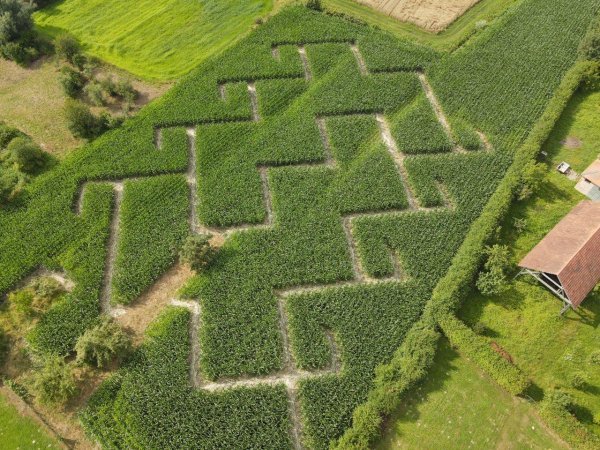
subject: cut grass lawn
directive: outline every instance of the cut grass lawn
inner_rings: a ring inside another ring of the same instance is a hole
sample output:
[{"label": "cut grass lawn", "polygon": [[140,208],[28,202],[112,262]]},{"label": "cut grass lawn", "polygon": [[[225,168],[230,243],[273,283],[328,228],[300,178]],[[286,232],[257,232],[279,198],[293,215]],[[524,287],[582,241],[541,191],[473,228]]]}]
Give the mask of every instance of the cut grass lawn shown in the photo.
[{"label": "cut grass lawn", "polygon": [[51,36],[67,32],[79,39],[87,52],[145,79],[162,81],[175,79],[187,73],[207,58],[220,52],[248,32],[256,19],[269,13],[274,5],[274,0],[205,0],[197,1],[175,0],[143,0],[135,2],[118,0],[62,0],[36,14],[36,22],[41,31]]},{"label": "cut grass lawn", "polygon": [[0,437],[1,447],[6,450],[25,450],[58,449],[60,448],[58,444],[44,433],[37,424],[30,419],[21,416],[15,408],[7,403],[4,397],[0,395]]},{"label": "cut grass lawn", "polygon": [[389,421],[393,423],[376,448],[380,450],[397,449],[431,449],[436,448],[453,449],[482,448],[521,449],[558,449],[569,448],[544,426],[529,403],[513,397],[488,378],[472,363],[452,349],[447,341],[443,340],[440,344],[434,365],[425,382],[406,396],[407,400]]},{"label": "cut grass lawn", "polygon": [[477,31],[477,22],[482,21],[490,22],[501,14],[509,7],[519,2],[521,0],[482,0],[470,9],[442,32],[436,34],[425,30],[411,23],[402,22],[374,9],[359,3],[354,0],[324,0],[323,4],[329,10],[350,15],[359,19],[373,26],[378,27],[391,33],[397,37],[411,40],[428,45],[438,50],[445,51],[450,51],[458,47]]},{"label": "cut grass lawn", "polygon": [[[465,303],[461,316],[471,325],[479,321],[485,325],[489,337],[497,342],[511,354],[515,361],[541,389],[563,387],[575,398],[578,405],[575,415],[600,435],[600,425],[592,423],[594,415],[600,415],[600,366],[591,364],[588,360],[590,353],[598,349],[600,344],[600,296],[598,292],[591,294],[578,311],[570,311],[563,317],[558,316],[562,304],[553,295],[529,278],[519,278],[512,285],[510,290],[499,296],[485,297],[474,294]],[[574,182],[555,171],[553,167],[562,161],[568,161],[579,174],[596,158],[600,149],[600,130],[597,125],[597,119],[600,112],[600,92],[590,94],[578,93],[572,100],[543,150],[549,153],[549,171],[541,190],[533,199],[515,204],[503,228],[502,242],[512,247],[514,265],[529,251],[584,197],[574,189]],[[587,375],[587,383],[581,390],[569,387],[570,378],[578,371]],[[582,145],[579,149],[569,149],[560,143],[569,136],[580,138]],[[512,223],[515,218],[523,218],[526,222],[526,229],[519,234]]]}]

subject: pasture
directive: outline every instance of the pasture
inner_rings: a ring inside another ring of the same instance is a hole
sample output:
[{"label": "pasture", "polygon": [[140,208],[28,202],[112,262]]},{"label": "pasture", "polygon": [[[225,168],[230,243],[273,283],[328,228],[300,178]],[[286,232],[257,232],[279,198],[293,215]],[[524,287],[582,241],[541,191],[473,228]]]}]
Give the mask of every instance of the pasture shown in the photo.
[{"label": "pasture", "polygon": [[[84,429],[104,448],[327,448],[353,426],[352,413],[372,395],[378,378],[394,375],[377,370],[417,335],[437,336],[436,331],[421,326],[437,284],[447,272],[465,237],[502,181],[516,151],[544,111],[566,72],[575,63],[576,48],[598,6],[597,0],[581,0],[577,9],[568,0],[525,0],[466,46],[448,55],[375,29],[301,7],[288,7],[233,46],[203,64],[162,97],[121,126],[81,149],[29,186],[19,201],[0,211],[0,258],[0,292],[7,292],[41,266],[71,281],[74,288],[44,314],[26,340],[36,354],[71,355],[78,338],[104,315],[127,318],[141,296],[161,287],[157,282],[176,263],[178,251],[188,234],[211,234],[224,243],[214,264],[205,272],[190,278],[145,332],[145,339],[134,355],[96,391],[80,415]],[[151,78],[182,73],[208,56],[185,34],[183,50],[152,65],[156,54],[128,69]],[[82,24],[87,3],[73,12]],[[234,33],[238,29],[226,20],[219,24]],[[160,11],[142,1],[138,10]],[[65,0],[54,8],[71,6],[74,0]]]},{"label": "pasture", "polygon": [[186,74],[200,63],[223,50],[249,31],[255,19],[266,15],[273,8],[274,0],[250,0],[241,2],[234,0],[205,0],[192,2],[183,0],[145,0],[136,2],[134,7],[130,2],[93,0],[61,0],[38,12],[35,18],[38,29],[52,37],[65,32],[73,35],[83,44],[85,51],[127,71],[143,79],[154,81],[170,81]]}]

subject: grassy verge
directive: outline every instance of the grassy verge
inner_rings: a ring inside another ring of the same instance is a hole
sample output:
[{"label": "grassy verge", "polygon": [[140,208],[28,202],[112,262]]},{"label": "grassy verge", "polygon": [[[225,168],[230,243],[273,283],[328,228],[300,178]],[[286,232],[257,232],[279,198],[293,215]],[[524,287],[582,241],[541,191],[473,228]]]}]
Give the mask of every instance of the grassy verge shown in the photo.
[{"label": "grassy verge", "polygon": [[0,395],[0,442],[2,442],[2,448],[8,450],[19,449],[23,450],[52,449],[60,449],[59,445],[42,431],[37,424],[30,419],[21,416],[17,410],[6,402],[5,398]]},{"label": "grassy verge", "polygon": [[453,449],[482,448],[534,448],[557,449],[568,448],[543,425],[530,404],[512,396],[487,377],[473,364],[450,347],[448,341],[444,339],[440,343],[434,364],[425,381],[406,396],[407,400],[390,419],[392,425],[375,448],[380,450],[436,448]]},{"label": "grassy verge", "polygon": [[520,0],[482,0],[454,22],[447,29],[437,34],[429,32],[411,23],[402,22],[374,9],[358,3],[353,0],[324,0],[324,4],[328,10],[346,14],[357,18],[369,24],[387,31],[398,37],[411,39],[420,43],[429,45],[438,50],[449,51],[454,49],[466,41],[476,30],[476,23],[482,20],[491,21],[511,6]]},{"label": "grassy verge", "polygon": [[236,0],[206,1],[191,2],[182,0],[144,0],[137,2],[134,9],[130,3],[117,0],[63,0],[48,7],[36,14],[36,23],[43,33],[52,36],[65,32],[71,33],[81,41],[87,52],[145,79],[160,81],[175,79],[187,73],[203,61],[220,52],[249,31],[256,19],[269,13],[274,5],[274,0],[254,0],[241,2]]},{"label": "grassy verge", "polygon": [[[560,302],[547,291],[529,279],[521,278],[515,281],[509,291],[499,296],[486,298],[479,295],[473,295],[465,302],[461,315],[464,320],[471,325],[479,321],[485,325],[487,337],[496,341],[510,353],[519,367],[542,389],[562,387],[575,397],[578,404],[576,416],[596,432],[600,432],[600,426],[593,424],[593,416],[600,414],[600,366],[590,364],[588,359],[591,352],[598,349],[599,338],[598,327],[600,320],[600,295],[596,293],[591,295],[577,312],[571,311],[559,318]],[[549,155],[548,159],[549,171],[541,191],[533,199],[515,204],[503,226],[502,241],[511,247],[515,264],[575,205],[584,198],[574,188],[574,182],[557,173],[553,167],[562,161],[568,161],[580,174],[596,157],[600,148],[600,130],[596,127],[597,118],[600,113],[600,93],[584,94],[579,92],[573,98],[544,148]],[[588,382],[580,390],[570,387],[570,381],[576,372],[584,372]],[[569,136],[576,137],[582,142],[579,148],[569,149],[561,143]],[[514,227],[514,219],[524,219],[526,228],[520,232]]]}]

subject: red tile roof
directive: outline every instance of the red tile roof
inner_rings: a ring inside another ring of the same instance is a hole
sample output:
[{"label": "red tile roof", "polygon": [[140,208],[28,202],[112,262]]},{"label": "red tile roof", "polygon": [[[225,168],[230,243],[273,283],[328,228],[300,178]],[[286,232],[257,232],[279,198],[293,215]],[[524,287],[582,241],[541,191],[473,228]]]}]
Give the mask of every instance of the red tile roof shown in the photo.
[{"label": "red tile roof", "polygon": [[585,298],[594,288],[600,280],[600,202],[583,201],[579,204],[564,218],[556,226],[518,265],[522,267],[558,276],[568,298],[575,307],[579,306]]},{"label": "red tile roof", "polygon": [[596,159],[583,173],[582,176],[600,188],[600,159]]}]

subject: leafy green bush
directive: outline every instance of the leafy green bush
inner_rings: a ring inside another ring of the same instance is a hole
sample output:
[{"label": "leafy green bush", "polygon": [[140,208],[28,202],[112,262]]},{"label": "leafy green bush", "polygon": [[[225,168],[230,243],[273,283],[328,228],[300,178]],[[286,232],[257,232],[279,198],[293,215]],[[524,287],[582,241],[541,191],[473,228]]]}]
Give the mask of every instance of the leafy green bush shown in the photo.
[{"label": "leafy green bush", "polygon": [[108,317],[103,317],[100,324],[86,331],[78,340],[75,349],[77,356],[76,362],[89,364],[98,368],[103,368],[112,361],[121,359],[128,355],[131,349],[131,341],[128,335],[124,332],[120,326]]},{"label": "leafy green bush", "polygon": [[211,236],[207,235],[194,235],[189,235],[184,243],[180,252],[180,261],[185,264],[189,265],[193,270],[199,273],[205,270],[210,265],[214,258],[216,252],[210,243]]},{"label": "leafy green bush", "polygon": [[36,144],[28,138],[22,137],[17,137],[12,140],[6,149],[9,155],[8,161],[14,164],[18,170],[27,174],[33,175],[42,171],[45,167],[48,161],[47,154]]},{"label": "leafy green bush", "polygon": [[74,64],[76,59],[80,54],[80,46],[78,41],[73,37],[67,34],[60,34],[55,38],[54,43],[56,53],[58,57],[67,61]]},{"label": "leafy green bush", "polygon": [[588,356],[588,360],[589,364],[593,365],[597,365],[600,366],[600,350],[596,350],[598,351],[594,351]]},{"label": "leafy green bush", "polygon": [[46,358],[43,362],[43,366],[38,370],[34,371],[33,380],[33,385],[34,391],[39,402],[44,405],[53,406],[61,406],[74,396],[77,390],[74,376],[71,365],[66,363],[63,358],[55,355]]},{"label": "leafy green bush", "polygon": [[4,329],[0,327],[0,367],[2,367],[5,363],[9,348],[9,344],[10,344],[8,335],[7,334],[4,330]]},{"label": "leafy green bush", "polygon": [[586,35],[580,44],[579,49],[579,55],[582,59],[591,61],[600,62],[600,19],[596,18],[590,26]]},{"label": "leafy green bush", "polygon": [[68,128],[74,136],[86,139],[94,139],[100,135],[108,129],[108,117],[104,115],[97,116],[92,113],[89,107],[78,101],[68,99],[65,105],[65,114]]},{"label": "leafy green bush", "polygon": [[308,0],[306,4],[307,8],[317,11],[321,11],[323,10],[322,5],[320,0]]},{"label": "leafy green bush", "polygon": [[25,136],[21,131],[16,128],[9,126],[2,122],[0,122],[0,150],[4,149],[14,138],[19,137]]},{"label": "leafy green bush", "polygon": [[13,168],[2,168],[0,175],[0,204],[3,204],[9,201],[12,196],[16,191],[19,185],[20,179],[21,177],[18,171]]},{"label": "leafy green bush", "polygon": [[532,161],[523,168],[521,184],[517,197],[520,201],[528,198],[536,192],[538,191],[547,173],[547,169],[545,165],[541,163],[536,163]]},{"label": "leafy green bush", "polygon": [[65,65],[60,70],[60,75],[59,80],[64,91],[66,95],[72,98],[78,97],[81,93],[87,81],[85,77],[77,70]]},{"label": "leafy green bush", "polygon": [[587,383],[587,375],[584,373],[586,372],[578,371],[570,375],[569,383],[570,387],[574,388],[575,389],[581,389],[585,387]]},{"label": "leafy green bush", "polygon": [[8,43],[17,41],[27,35],[33,28],[33,21],[31,16],[33,9],[31,6],[18,0],[0,0],[0,47]]},{"label": "leafy green bush", "polygon": [[510,269],[511,265],[510,258],[510,249],[505,245],[494,244],[496,245],[485,247],[484,254],[488,257],[484,265],[484,270],[480,273],[476,283],[478,290],[485,295],[496,295],[501,293],[508,289],[508,278],[507,273]]},{"label": "leafy green bush", "polygon": [[83,91],[91,104],[97,106],[101,106],[105,105],[106,101],[104,95],[104,91],[101,84],[95,81],[91,81],[84,87]]}]

